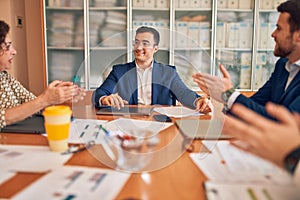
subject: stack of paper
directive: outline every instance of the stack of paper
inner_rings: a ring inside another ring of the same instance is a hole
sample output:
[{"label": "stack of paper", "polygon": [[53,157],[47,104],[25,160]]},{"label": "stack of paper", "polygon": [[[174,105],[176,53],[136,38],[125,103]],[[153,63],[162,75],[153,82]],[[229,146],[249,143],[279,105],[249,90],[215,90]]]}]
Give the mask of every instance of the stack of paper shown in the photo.
[{"label": "stack of paper", "polygon": [[292,177],[289,173],[266,160],[240,150],[233,146],[227,141],[203,141],[203,144],[209,149],[210,153],[196,153],[190,154],[190,156],[194,162],[202,171],[208,177],[209,181],[205,184],[207,196],[208,199],[219,199],[221,195],[223,200],[232,199],[300,199],[300,194],[295,193],[300,186],[295,184]]}]

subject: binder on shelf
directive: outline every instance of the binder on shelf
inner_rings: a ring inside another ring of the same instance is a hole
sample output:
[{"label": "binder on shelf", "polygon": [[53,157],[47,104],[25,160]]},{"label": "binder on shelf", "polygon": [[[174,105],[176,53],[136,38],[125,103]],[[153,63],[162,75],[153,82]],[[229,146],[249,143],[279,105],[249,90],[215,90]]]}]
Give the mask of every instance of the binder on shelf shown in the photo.
[{"label": "binder on shelf", "polygon": [[250,89],[251,83],[250,85],[251,81],[251,69],[250,65],[241,65],[240,76],[240,81],[239,88],[242,89]]},{"label": "binder on shelf", "polygon": [[260,52],[262,53],[257,53],[256,56],[256,62],[257,60],[256,66],[254,70],[254,89],[257,89],[261,87],[263,83],[262,80],[263,76],[262,78],[263,72],[262,74],[263,66],[266,65],[266,53],[264,53]]},{"label": "binder on shelf", "polygon": [[241,53],[240,57],[241,63],[241,65],[251,65],[252,54],[249,52],[245,52]]},{"label": "binder on shelf", "polygon": [[51,7],[60,7],[61,5],[61,0],[48,0],[48,6]]},{"label": "binder on shelf", "polygon": [[179,8],[190,8],[190,0],[179,0]]},{"label": "binder on shelf", "polygon": [[239,35],[240,37],[239,30],[239,23],[233,22],[229,23],[227,23],[226,28],[227,28],[226,33],[226,47],[233,48],[237,48],[239,44]]},{"label": "binder on shelf", "polygon": [[210,27],[210,22],[199,22],[199,44],[201,48],[209,48],[210,46],[210,38],[211,40],[210,36],[211,34]]},{"label": "binder on shelf", "polygon": [[221,48],[225,47],[225,43],[226,39],[225,40],[226,32],[226,22],[219,21],[218,23],[217,21],[216,34],[216,47]]},{"label": "binder on shelf", "polygon": [[252,40],[252,23],[246,22],[240,22],[239,25],[239,48],[251,48]]},{"label": "binder on shelf", "polygon": [[201,8],[211,8],[212,7],[212,3],[211,0],[201,0]]},{"label": "binder on shelf", "polygon": [[239,0],[228,0],[227,4],[227,8],[233,9],[237,9],[239,6]]},{"label": "binder on shelf", "polygon": [[268,23],[262,22],[260,24],[259,22],[259,27],[258,42],[259,42],[258,44],[258,48],[262,49],[266,49],[268,46],[268,38],[271,36],[268,36],[269,30],[268,32],[269,27]]},{"label": "binder on shelf", "polygon": [[259,89],[262,85],[262,65],[258,65],[258,63],[255,67],[254,72],[254,78],[253,89]]},{"label": "binder on shelf", "polygon": [[188,22],[188,47],[195,47],[199,46],[199,26],[200,26],[199,22]]},{"label": "binder on shelf", "polygon": [[253,5],[252,7],[252,0],[239,0],[238,5],[240,6],[237,8],[242,9],[252,9]]},{"label": "binder on shelf", "polygon": [[143,8],[144,6],[144,0],[132,0],[132,6],[138,8]]},{"label": "binder on shelf", "polygon": [[175,42],[175,47],[179,48],[180,47],[187,47],[188,28],[188,22],[182,21],[176,21],[176,25]]},{"label": "binder on shelf", "polygon": [[240,86],[239,84],[240,89],[250,89],[251,85],[251,58],[252,54],[249,52],[244,52],[240,55],[241,60],[241,64],[240,79]]},{"label": "binder on shelf", "polygon": [[158,20],[160,21],[154,21],[153,24],[154,28],[158,30],[159,31],[161,40],[160,41],[160,45],[158,46],[163,47],[168,47],[169,41],[169,29],[167,27],[167,22],[163,20]]},{"label": "binder on shelf", "polygon": [[263,0],[259,1],[259,8],[262,9],[273,9],[273,0]]},{"label": "binder on shelf", "polygon": [[156,7],[159,8],[168,8],[169,6],[169,0],[156,0]]},{"label": "binder on shelf", "polygon": [[190,0],[190,7],[193,8],[200,8],[202,5],[201,6],[202,0]]},{"label": "binder on shelf", "polygon": [[217,3],[217,7],[220,8],[227,8],[227,1],[229,0],[218,0]]},{"label": "binder on shelf", "polygon": [[151,0],[144,0],[144,7],[147,8],[155,8],[155,1]]}]

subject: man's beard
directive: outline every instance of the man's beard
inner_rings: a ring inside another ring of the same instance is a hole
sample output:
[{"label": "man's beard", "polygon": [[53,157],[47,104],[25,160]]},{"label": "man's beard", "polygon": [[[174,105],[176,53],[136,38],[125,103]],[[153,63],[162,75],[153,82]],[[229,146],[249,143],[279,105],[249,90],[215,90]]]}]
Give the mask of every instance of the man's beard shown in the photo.
[{"label": "man's beard", "polygon": [[273,52],[275,56],[280,57],[286,57],[292,53],[293,49],[294,48],[290,48],[286,49],[286,50],[279,47],[278,48],[273,50],[275,51]]}]

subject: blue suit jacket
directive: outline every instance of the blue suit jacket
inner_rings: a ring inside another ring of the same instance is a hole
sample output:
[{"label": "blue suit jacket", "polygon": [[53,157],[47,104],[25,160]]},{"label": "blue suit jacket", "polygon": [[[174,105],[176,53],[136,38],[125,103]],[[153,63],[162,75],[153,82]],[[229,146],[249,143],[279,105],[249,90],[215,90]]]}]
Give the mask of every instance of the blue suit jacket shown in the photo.
[{"label": "blue suit jacket", "polygon": [[285,87],[289,74],[289,72],[285,69],[285,65],[288,59],[285,58],[281,58],[276,62],[275,69],[270,78],[252,97],[248,98],[243,95],[239,95],[235,102],[235,103],[239,103],[244,105],[249,108],[267,117],[272,118],[267,113],[265,109],[266,102],[272,102],[276,104],[281,104],[287,108],[291,111],[295,111],[300,113],[300,72],[296,75],[285,92]]},{"label": "blue suit jacket", "polygon": [[[174,66],[165,65],[158,63],[154,61],[152,73],[152,99],[151,104],[170,105],[175,105],[176,99],[186,106],[193,108],[195,108],[194,103],[195,99],[199,97],[195,92],[186,87],[180,78]],[[94,103],[97,108],[99,105],[99,100],[102,96],[106,96],[117,92],[123,99],[128,101],[128,103],[134,105],[138,104],[137,75],[135,61],[125,64],[115,65],[110,73],[106,79],[99,88],[94,91],[93,98]]]}]

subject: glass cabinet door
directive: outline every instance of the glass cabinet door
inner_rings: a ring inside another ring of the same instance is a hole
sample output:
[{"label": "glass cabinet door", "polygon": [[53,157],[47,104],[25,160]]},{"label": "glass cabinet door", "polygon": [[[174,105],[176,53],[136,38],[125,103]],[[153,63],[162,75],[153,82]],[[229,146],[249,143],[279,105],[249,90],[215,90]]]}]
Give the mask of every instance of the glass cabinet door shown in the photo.
[{"label": "glass cabinet door", "polygon": [[[159,32],[160,36],[159,48],[158,52],[154,55],[155,61],[165,64],[170,64],[170,0],[132,0],[132,21],[130,21],[131,34],[129,42],[133,42],[135,38],[135,33],[136,29],[142,26],[147,26],[155,28]],[[130,45],[131,56],[130,61],[134,60],[134,56],[132,51],[134,46]]]},{"label": "glass cabinet door", "polygon": [[251,89],[252,56],[253,36],[254,4],[254,0],[218,0],[216,5],[217,9],[216,20],[216,49],[215,53],[216,65],[216,74],[219,74],[219,64],[223,64],[226,68],[230,74],[235,87],[239,89],[247,90]]},{"label": "glass cabinet door", "polygon": [[181,77],[190,89],[200,90],[196,83],[193,82],[192,75],[198,71],[206,73],[211,73],[211,69],[212,65],[211,63],[212,29],[212,0],[179,0],[175,2],[175,12],[174,31],[173,35],[174,47],[174,62]]},{"label": "glass cabinet door", "polygon": [[273,55],[273,50],[275,46],[275,42],[271,35],[274,30],[276,29],[276,25],[279,14],[276,9],[280,1],[261,1],[259,5],[258,14],[259,14],[259,18],[257,26],[257,31],[258,35],[257,39],[256,64],[253,73],[254,76],[253,81],[253,89],[256,90],[260,88],[269,78],[274,69],[275,64],[278,58]]},{"label": "glass cabinet door", "polygon": [[89,70],[90,68],[89,77],[90,89],[94,89],[100,86],[100,85],[107,76],[111,69],[114,64],[126,63],[128,55],[127,56],[128,46],[127,37],[128,39],[127,28],[128,19],[127,10],[127,0],[112,0],[108,1],[98,0],[89,0],[88,15],[88,29],[89,61]]},{"label": "glass cabinet door", "polygon": [[76,79],[76,75],[84,58],[84,18],[83,20],[84,12],[84,0],[44,0],[45,6],[45,15],[46,33],[45,31],[47,58],[47,82],[49,83],[54,80],[73,81]]}]

